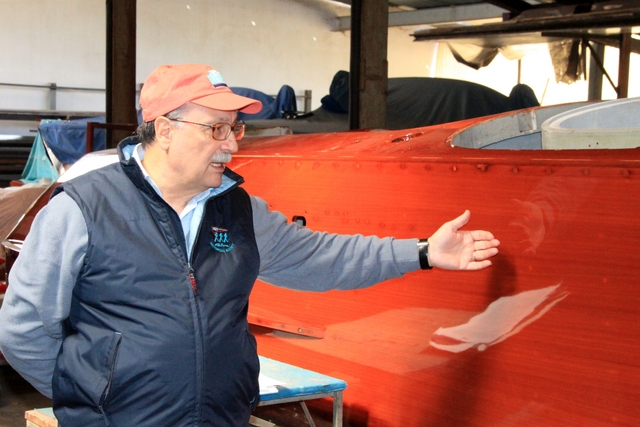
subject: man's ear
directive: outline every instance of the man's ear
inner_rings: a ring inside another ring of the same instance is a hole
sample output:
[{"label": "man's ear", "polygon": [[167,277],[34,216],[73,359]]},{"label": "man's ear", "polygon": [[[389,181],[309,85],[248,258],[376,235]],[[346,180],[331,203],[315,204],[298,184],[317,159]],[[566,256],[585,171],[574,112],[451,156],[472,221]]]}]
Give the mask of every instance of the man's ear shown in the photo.
[{"label": "man's ear", "polygon": [[168,151],[170,143],[172,137],[172,133],[175,129],[169,119],[163,116],[157,117],[154,122],[155,136],[155,141],[162,150]]}]

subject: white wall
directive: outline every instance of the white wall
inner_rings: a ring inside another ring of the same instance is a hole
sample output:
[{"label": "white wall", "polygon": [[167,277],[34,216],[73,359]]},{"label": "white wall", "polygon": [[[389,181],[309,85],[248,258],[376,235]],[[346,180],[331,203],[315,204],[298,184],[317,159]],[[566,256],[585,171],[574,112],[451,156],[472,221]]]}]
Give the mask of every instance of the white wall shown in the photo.
[{"label": "white wall", "polygon": [[433,43],[418,42],[414,42],[414,37],[411,36],[415,29],[410,27],[395,27],[389,28],[388,37],[388,51],[387,55],[388,63],[388,73],[389,77],[434,77],[436,69],[436,61],[437,44]]},{"label": "white wall", "polygon": [[[244,86],[274,94],[286,83],[300,93],[306,89],[313,90],[313,108],[319,107],[321,98],[328,93],[332,77],[339,70],[349,70],[350,32],[331,32],[330,13],[294,0],[137,0],[137,80],[140,84],[154,68],[164,63],[202,62],[217,67],[230,86]],[[59,86],[94,88],[105,88],[105,0],[0,0],[0,83],[44,85],[54,82]],[[517,79],[517,63],[499,55],[490,66],[477,71],[456,62],[444,44],[412,41],[413,28],[390,28],[388,49],[389,77],[446,77],[474,81],[508,94]],[[547,52],[523,58],[522,82],[530,85],[544,104],[586,99],[586,81],[569,86],[556,84]],[[40,110],[49,108],[48,90],[43,89],[20,89],[0,85],[0,109],[21,109]],[[57,110],[104,111],[104,93],[58,90]],[[630,96],[640,96],[640,83],[631,80]],[[617,50],[607,50],[607,59],[616,68]],[[633,55],[631,76],[638,67],[638,55]],[[615,97],[605,81],[605,97]]]},{"label": "white wall", "polygon": [[[105,2],[98,0],[0,0],[0,83],[44,85],[54,82],[60,86],[104,88],[105,50]],[[48,91],[41,89],[19,89],[0,86],[0,109],[26,109],[39,110],[48,108]],[[81,94],[60,91],[58,98],[58,109],[67,110],[104,109],[104,95],[89,92]]]},{"label": "white wall", "polygon": [[[167,63],[198,62],[210,64],[220,71],[230,86],[244,86],[274,94],[286,83],[300,93],[307,89],[313,90],[313,108],[320,106],[320,98],[327,94],[333,75],[340,69],[349,70],[349,34],[330,32],[329,16],[324,12],[291,0],[137,0],[137,80],[140,84],[155,67]],[[59,86],[97,88],[105,88],[105,0],[0,0],[0,83],[44,85],[54,82]],[[47,89],[22,89],[0,86],[0,109],[48,109],[49,103]],[[59,90],[56,109],[82,111],[103,111],[105,94]]]},{"label": "white wall", "polygon": [[349,70],[349,34],[331,32],[327,14],[291,0],[138,0],[137,77],[140,82],[157,66],[166,63],[200,62],[209,64],[218,69],[230,86],[243,86],[274,94],[286,83],[299,92],[309,88],[313,91],[314,108],[320,106],[320,98],[327,94],[333,76],[340,69]]}]

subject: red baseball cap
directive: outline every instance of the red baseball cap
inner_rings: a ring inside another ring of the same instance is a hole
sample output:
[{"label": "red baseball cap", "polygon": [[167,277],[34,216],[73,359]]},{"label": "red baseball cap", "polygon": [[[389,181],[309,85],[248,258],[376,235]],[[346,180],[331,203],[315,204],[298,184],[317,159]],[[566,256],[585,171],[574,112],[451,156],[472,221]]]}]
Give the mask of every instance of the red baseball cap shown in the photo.
[{"label": "red baseball cap", "polygon": [[262,108],[262,103],[257,100],[234,94],[224,81],[221,74],[206,64],[178,64],[176,65],[163,65],[154,70],[144,83],[140,96],[140,103],[144,122],[149,122],[180,107],[189,102],[208,108],[224,111],[240,111],[250,114],[258,113]]}]

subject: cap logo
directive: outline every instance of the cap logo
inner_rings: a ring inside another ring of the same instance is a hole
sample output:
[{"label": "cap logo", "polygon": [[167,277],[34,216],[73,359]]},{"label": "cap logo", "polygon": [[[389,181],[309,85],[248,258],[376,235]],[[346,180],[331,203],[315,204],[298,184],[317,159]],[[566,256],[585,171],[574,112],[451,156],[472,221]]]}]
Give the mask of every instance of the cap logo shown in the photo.
[{"label": "cap logo", "polygon": [[207,77],[208,79],[212,84],[215,88],[224,87],[228,87],[224,80],[222,76],[218,71],[214,70],[210,70],[208,73]]}]

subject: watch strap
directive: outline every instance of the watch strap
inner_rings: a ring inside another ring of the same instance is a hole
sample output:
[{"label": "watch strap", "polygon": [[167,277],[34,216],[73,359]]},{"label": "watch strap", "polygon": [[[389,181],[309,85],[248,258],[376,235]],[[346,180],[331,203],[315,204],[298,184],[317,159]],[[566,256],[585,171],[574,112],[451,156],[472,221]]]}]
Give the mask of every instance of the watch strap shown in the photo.
[{"label": "watch strap", "polygon": [[428,257],[429,245],[428,239],[420,239],[417,244],[418,248],[420,268],[423,270],[428,270],[434,268],[430,265]]}]

